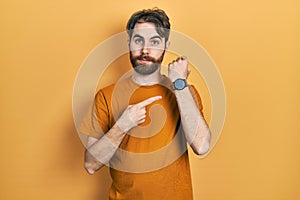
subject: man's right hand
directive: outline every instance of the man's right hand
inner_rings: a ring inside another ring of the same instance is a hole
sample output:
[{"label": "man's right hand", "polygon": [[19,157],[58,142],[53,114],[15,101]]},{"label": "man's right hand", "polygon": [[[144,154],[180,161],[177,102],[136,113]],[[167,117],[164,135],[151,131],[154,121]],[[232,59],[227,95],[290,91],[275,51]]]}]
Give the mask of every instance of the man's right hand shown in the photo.
[{"label": "man's right hand", "polygon": [[129,105],[125,110],[117,121],[116,123],[119,128],[124,132],[126,133],[127,132],[131,129],[135,127],[144,122],[145,122],[146,114],[146,106],[149,105],[155,101],[159,100],[163,97],[161,96],[155,96],[133,105]]}]

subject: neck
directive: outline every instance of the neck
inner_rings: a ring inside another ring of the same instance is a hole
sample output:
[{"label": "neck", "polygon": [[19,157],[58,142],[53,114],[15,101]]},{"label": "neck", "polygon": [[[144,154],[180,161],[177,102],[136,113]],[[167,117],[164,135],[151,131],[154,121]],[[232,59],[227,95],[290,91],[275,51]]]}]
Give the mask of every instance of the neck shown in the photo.
[{"label": "neck", "polygon": [[161,83],[163,77],[160,71],[160,68],[153,73],[148,75],[143,75],[136,72],[135,71],[132,77],[132,80],[137,84],[143,86],[149,86]]}]

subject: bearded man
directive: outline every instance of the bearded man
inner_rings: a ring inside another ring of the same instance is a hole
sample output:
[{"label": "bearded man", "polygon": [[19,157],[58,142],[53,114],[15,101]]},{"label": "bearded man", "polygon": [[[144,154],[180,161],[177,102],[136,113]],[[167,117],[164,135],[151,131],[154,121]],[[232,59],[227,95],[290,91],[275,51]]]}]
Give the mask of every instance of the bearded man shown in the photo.
[{"label": "bearded man", "polygon": [[187,79],[190,72],[187,58],[183,56],[179,57],[168,65],[168,76],[161,75],[161,65],[165,52],[170,44],[169,40],[170,28],[169,18],[163,10],[155,8],[139,11],[133,14],[127,23],[128,43],[130,54],[130,60],[134,71],[133,75],[125,78],[110,86],[100,89],[96,95],[94,102],[80,127],[80,133],[89,134],[85,156],[85,168],[89,174],[93,174],[105,165],[109,165],[112,182],[109,194],[109,199],[114,200],[121,199],[136,200],[154,200],[158,199],[183,200],[193,199],[187,144],[188,142],[195,154],[202,155],[208,152],[210,145],[210,131],[208,125],[203,117],[201,99],[194,86],[188,84]]}]

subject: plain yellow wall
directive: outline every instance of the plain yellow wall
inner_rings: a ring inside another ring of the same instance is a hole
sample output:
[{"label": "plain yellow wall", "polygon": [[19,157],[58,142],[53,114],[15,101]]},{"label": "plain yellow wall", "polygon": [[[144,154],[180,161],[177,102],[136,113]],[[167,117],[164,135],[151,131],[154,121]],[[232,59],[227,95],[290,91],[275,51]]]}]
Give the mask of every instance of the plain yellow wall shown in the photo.
[{"label": "plain yellow wall", "polygon": [[[93,176],[87,175],[83,168],[83,156],[84,148],[76,132],[72,116],[72,91],[77,72],[82,62],[93,48],[113,34],[124,30],[126,21],[133,12],[142,8],[160,7],[168,13],[171,19],[173,29],[192,37],[206,49],[217,65],[224,81],[227,97],[227,113],[225,125],[221,136],[216,146],[206,158],[201,159],[191,156],[195,200],[258,200],[284,200],[298,199],[300,195],[300,153],[299,135],[300,89],[299,48],[300,2],[295,0],[264,0],[240,1],[236,0],[222,1],[180,1],[176,0],[154,1],[130,0],[101,1],[91,0],[83,1],[12,0],[0,2],[0,35],[1,105],[0,118],[1,128],[0,199],[7,200],[27,199],[88,200],[104,199],[110,183],[107,167]],[[209,107],[209,99],[204,98],[204,104]]]}]

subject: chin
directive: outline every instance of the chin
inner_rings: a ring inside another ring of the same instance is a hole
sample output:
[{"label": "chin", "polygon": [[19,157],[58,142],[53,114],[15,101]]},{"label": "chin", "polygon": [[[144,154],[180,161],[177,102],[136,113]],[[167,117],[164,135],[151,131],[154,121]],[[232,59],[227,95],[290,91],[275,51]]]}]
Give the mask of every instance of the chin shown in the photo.
[{"label": "chin", "polygon": [[152,64],[148,65],[139,65],[134,67],[135,72],[136,72],[142,75],[149,75],[153,73],[158,70],[158,69],[160,65],[158,64]]}]

